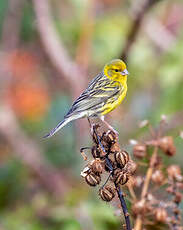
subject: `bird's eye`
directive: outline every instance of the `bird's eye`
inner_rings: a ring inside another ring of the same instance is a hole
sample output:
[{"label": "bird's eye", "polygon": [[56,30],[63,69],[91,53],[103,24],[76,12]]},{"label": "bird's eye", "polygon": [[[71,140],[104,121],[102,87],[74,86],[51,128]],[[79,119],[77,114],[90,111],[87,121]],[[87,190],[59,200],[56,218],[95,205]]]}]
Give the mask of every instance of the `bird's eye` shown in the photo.
[{"label": "bird's eye", "polygon": [[119,72],[119,69],[114,69],[115,72]]}]

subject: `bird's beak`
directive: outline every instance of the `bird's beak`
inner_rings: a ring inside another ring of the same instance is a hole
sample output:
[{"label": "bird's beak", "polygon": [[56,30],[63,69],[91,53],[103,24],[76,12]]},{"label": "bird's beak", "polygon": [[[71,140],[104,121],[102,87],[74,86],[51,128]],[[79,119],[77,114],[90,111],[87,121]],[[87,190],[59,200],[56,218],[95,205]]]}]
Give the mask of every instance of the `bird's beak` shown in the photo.
[{"label": "bird's beak", "polygon": [[127,69],[124,70],[120,73],[123,75],[129,75],[129,71],[128,73]]}]

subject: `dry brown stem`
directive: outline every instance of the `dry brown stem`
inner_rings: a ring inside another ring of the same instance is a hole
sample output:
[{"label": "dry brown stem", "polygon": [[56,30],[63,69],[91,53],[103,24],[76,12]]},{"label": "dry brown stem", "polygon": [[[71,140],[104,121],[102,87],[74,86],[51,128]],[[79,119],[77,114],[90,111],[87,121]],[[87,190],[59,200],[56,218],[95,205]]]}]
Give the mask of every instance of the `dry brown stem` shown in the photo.
[{"label": "dry brown stem", "polygon": [[[72,61],[67,52],[61,39],[58,35],[52,18],[48,0],[33,0],[34,7],[36,15],[38,32],[40,33],[41,40],[45,48],[45,50],[51,62],[55,67],[59,73],[63,80],[63,78],[69,84],[73,92],[73,97],[79,96],[78,95],[84,87],[86,82],[85,77],[85,76],[78,66]],[[79,85],[78,83],[79,80]]]},{"label": "dry brown stem", "polygon": [[[2,30],[2,41],[1,48],[2,46],[4,50],[8,50],[14,48],[19,42],[19,26],[21,18],[22,7],[24,3],[24,1],[22,0],[9,0],[8,3],[8,7],[5,18],[4,17],[4,22]],[[11,32],[13,36],[9,36]]]},{"label": "dry brown stem", "polygon": [[[157,159],[158,147],[159,146],[155,146],[154,149],[154,151],[151,157],[149,167],[146,173],[145,179],[142,189],[141,195],[141,199],[142,199],[146,198],[148,191],[149,185],[151,180],[155,165]],[[139,214],[136,219],[134,227],[134,230],[140,230],[142,229],[142,225],[143,219],[142,215]]]},{"label": "dry brown stem", "polygon": [[138,33],[140,29],[141,25],[146,14],[153,5],[159,1],[153,0],[145,0],[142,7],[140,9],[137,13],[132,25],[128,37],[127,35],[126,44],[125,43],[124,48],[121,55],[120,56],[122,60],[126,60],[135,41],[138,35]]}]

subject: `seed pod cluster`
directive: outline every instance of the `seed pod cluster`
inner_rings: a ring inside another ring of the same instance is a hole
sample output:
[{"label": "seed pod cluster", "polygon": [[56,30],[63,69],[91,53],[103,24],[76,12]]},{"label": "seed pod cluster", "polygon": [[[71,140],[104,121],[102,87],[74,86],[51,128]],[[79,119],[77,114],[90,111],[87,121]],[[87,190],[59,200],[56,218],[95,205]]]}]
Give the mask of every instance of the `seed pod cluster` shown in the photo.
[{"label": "seed pod cluster", "polygon": [[103,173],[111,173],[110,180],[106,184],[99,189],[99,195],[101,199],[107,202],[111,201],[114,197],[116,192],[114,184],[119,185],[123,185],[128,182],[129,178],[132,174],[132,171],[134,171],[134,167],[132,167],[132,160],[130,160],[129,154],[125,150],[121,150],[118,142],[118,138],[115,132],[109,130],[105,132],[100,133],[98,130],[99,126],[94,126],[92,133],[94,145],[91,149],[91,153],[94,159],[90,162],[87,165],[84,169],[81,174],[85,179],[86,183],[91,186],[99,185],[101,181],[101,177]]},{"label": "seed pod cluster", "polygon": [[[174,143],[173,136],[164,136],[164,126],[167,121],[165,116],[162,116],[159,126],[155,130],[148,121],[144,121],[141,125],[142,128],[148,124],[149,134],[148,140],[139,141],[135,140],[131,140],[130,143],[133,147],[133,156],[138,159],[137,166],[145,166],[146,170],[139,170],[137,174],[134,175],[128,184],[132,202],[131,203],[132,210],[135,217],[140,217],[141,221],[141,227],[136,220],[135,228],[143,229],[150,228],[155,228],[159,229],[160,226],[165,226],[166,229],[183,230],[181,211],[180,205],[183,200],[183,175],[181,171],[181,164],[177,165],[173,164],[167,167],[167,162],[164,161],[165,156],[170,157],[176,155],[176,148]],[[115,174],[117,174],[116,180],[122,176],[121,171]],[[123,167],[126,168],[130,161]],[[153,226],[148,226],[150,222]],[[123,174],[123,178],[125,181],[125,177]]]}]

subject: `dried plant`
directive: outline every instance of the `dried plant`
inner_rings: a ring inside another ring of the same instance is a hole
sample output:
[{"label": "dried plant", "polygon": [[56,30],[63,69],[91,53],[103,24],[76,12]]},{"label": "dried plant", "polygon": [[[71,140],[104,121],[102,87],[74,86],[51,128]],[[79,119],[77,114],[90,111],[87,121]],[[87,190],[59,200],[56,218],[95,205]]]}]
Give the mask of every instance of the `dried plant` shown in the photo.
[{"label": "dried plant", "polygon": [[[163,117],[157,130],[154,130],[148,121],[141,122],[140,127],[148,126],[151,136],[148,140],[141,142],[133,140],[130,141],[133,146],[133,156],[136,162],[133,161],[126,150],[120,148],[118,136],[113,130],[102,128],[103,125],[95,123],[90,125],[93,142],[93,146],[81,148],[81,152],[85,160],[88,160],[84,152],[85,149],[90,149],[93,159],[89,161],[81,173],[87,184],[91,186],[96,186],[101,184],[103,174],[108,174],[107,180],[99,187],[99,196],[103,201],[110,202],[116,195],[119,198],[125,219],[124,229],[130,230],[131,228],[129,214],[134,223],[134,230],[149,229],[159,229],[160,226],[165,229],[176,230],[182,230],[181,217],[181,211],[179,205],[182,200],[183,178],[180,167],[177,165],[169,165],[167,169],[163,161],[163,155],[170,158],[176,154],[176,149],[172,136],[166,136],[162,135],[164,124],[165,126],[166,121],[165,117]],[[121,186],[129,196],[124,196],[132,203],[128,212]]]},{"label": "dried plant", "polygon": [[131,228],[129,216],[124,198],[124,194],[122,193],[121,186],[126,184],[131,176],[134,172],[136,168],[136,164],[131,160],[129,155],[127,151],[121,149],[118,140],[118,135],[112,130],[108,130],[106,131],[102,129],[101,125],[97,124],[90,124],[91,128],[91,133],[93,141],[93,146],[90,148],[87,147],[81,148],[81,152],[83,155],[85,160],[87,159],[83,151],[86,149],[91,149],[91,153],[94,159],[88,163],[81,173],[81,175],[85,180],[88,185],[93,186],[99,185],[101,182],[101,178],[102,174],[108,174],[107,180],[104,183],[99,189],[99,194],[100,198],[104,201],[109,202],[117,195],[121,203],[121,205],[124,215],[126,223],[124,227],[128,230],[132,229]]},{"label": "dried plant", "polygon": [[131,213],[134,218],[134,230],[147,229],[157,229],[164,226],[164,229],[178,230],[182,229],[183,226],[181,222],[181,211],[179,205],[182,199],[181,190],[183,187],[183,178],[180,167],[177,165],[170,165],[167,167],[164,162],[164,157],[173,157],[176,153],[176,149],[173,138],[172,136],[164,136],[162,133],[167,121],[165,116],[162,116],[159,126],[156,130],[152,128],[151,124],[147,121],[143,121],[140,125],[140,127],[148,126],[151,136],[149,140],[141,142],[132,141],[133,147],[133,154],[137,161],[138,170],[128,185],[132,206]]}]

